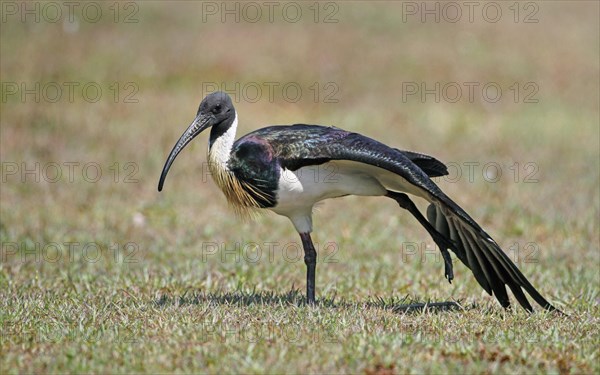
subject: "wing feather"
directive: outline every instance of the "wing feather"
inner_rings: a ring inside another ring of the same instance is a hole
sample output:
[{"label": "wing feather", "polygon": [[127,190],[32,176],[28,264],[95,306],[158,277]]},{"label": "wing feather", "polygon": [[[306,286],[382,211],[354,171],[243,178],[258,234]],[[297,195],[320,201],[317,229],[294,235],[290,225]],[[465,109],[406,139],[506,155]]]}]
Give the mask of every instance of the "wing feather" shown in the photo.
[{"label": "wing feather", "polygon": [[503,307],[510,306],[506,285],[510,288],[518,302],[527,310],[532,310],[523,289],[539,304],[547,310],[556,310],[531,284],[492,238],[459,206],[447,196],[440,189],[429,177],[447,174],[447,170],[444,164],[429,156],[417,153],[395,149],[365,136],[336,128],[313,125],[293,125],[291,126],[276,126],[260,129],[248,135],[264,139],[272,147],[273,155],[283,168],[294,170],[305,166],[319,164],[335,160],[347,160],[381,168],[402,179],[402,184],[408,183],[411,188],[409,192],[427,199],[433,207],[427,210],[428,219],[438,232],[454,241],[455,247],[451,249],[465,265],[471,269],[476,279],[486,292],[495,296]]}]

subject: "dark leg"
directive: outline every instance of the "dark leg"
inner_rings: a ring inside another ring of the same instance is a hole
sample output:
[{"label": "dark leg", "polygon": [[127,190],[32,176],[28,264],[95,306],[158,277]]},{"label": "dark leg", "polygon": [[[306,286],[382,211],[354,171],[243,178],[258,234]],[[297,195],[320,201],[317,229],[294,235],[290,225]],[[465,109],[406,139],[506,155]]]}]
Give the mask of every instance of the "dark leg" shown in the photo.
[{"label": "dark leg", "polygon": [[315,280],[316,264],[317,254],[314,247],[312,240],[309,233],[299,233],[302,241],[305,254],[304,259],[305,263],[307,267],[307,301],[310,305],[315,303]]},{"label": "dark leg", "polygon": [[454,248],[455,246],[450,239],[445,237],[437,231],[421,213],[415,205],[406,194],[388,191],[387,196],[393,199],[403,208],[409,211],[429,233],[441,251],[445,266],[445,276],[451,284],[453,277],[453,267],[451,258],[447,248]]}]

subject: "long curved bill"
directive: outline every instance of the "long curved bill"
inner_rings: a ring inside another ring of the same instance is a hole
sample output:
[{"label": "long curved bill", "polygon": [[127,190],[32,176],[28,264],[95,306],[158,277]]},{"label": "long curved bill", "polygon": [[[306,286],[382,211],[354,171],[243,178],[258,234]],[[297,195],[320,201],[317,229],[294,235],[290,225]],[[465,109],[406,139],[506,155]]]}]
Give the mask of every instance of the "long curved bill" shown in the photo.
[{"label": "long curved bill", "polygon": [[179,139],[171,151],[163,168],[158,185],[158,191],[162,191],[163,185],[168,172],[176,157],[183,149],[190,142],[199,134],[210,126],[210,115],[198,114],[197,116]]}]

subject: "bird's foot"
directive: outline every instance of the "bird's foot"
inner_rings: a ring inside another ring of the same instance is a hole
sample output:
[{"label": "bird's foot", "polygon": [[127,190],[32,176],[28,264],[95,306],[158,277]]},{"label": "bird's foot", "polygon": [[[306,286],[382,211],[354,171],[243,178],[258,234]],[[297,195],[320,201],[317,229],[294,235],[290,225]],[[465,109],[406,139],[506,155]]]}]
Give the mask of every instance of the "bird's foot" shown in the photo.
[{"label": "bird's foot", "polygon": [[431,233],[434,241],[439,248],[441,253],[444,260],[445,270],[445,276],[450,284],[454,278],[453,269],[453,265],[451,257],[449,251],[448,253],[448,248],[452,248],[455,246],[453,242],[440,234],[436,232],[435,234]]},{"label": "bird's foot", "polygon": [[447,249],[441,251],[444,258],[445,268],[445,276],[449,283],[451,284],[454,277],[453,272],[453,267],[449,252],[448,253]]}]

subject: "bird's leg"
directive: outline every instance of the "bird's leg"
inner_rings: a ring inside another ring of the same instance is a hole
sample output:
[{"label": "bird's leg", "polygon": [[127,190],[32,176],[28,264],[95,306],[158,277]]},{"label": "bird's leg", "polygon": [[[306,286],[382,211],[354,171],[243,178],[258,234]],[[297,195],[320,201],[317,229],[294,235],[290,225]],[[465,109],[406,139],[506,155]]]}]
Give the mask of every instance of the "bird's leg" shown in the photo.
[{"label": "bird's leg", "polygon": [[421,213],[409,197],[405,194],[388,191],[387,196],[395,200],[399,205],[401,207],[409,211],[421,224],[429,233],[440,250],[445,264],[445,276],[451,284],[454,277],[453,274],[453,267],[451,258],[447,248],[454,248],[455,246],[450,239],[447,238],[437,231]]},{"label": "bird's leg", "polygon": [[307,267],[307,301],[310,305],[315,303],[315,281],[316,263],[317,255],[311,238],[310,233],[299,233],[302,241],[305,254],[304,259],[305,263]]}]

